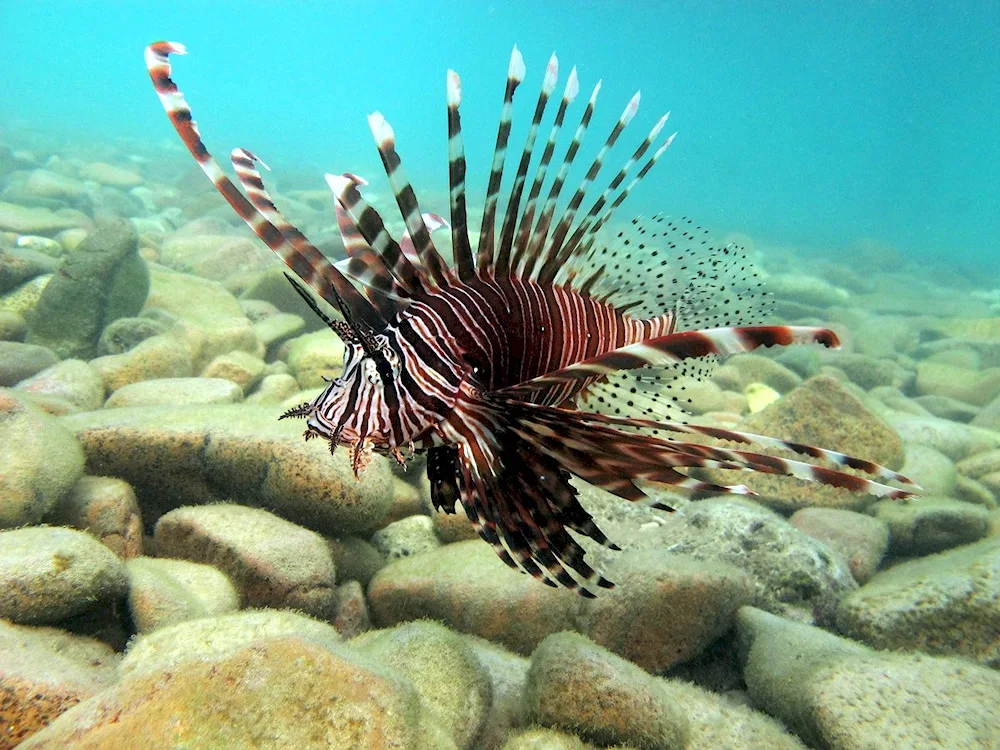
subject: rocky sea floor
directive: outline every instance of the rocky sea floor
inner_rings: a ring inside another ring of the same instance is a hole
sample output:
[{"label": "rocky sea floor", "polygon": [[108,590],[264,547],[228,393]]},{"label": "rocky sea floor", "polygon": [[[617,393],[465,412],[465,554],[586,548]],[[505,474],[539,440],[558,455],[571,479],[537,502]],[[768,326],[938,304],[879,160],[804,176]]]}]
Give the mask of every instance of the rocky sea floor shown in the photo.
[{"label": "rocky sea floor", "polygon": [[[287,286],[281,265],[236,219],[179,149],[56,141],[20,133],[0,149],[0,748],[22,747],[647,748],[997,748],[1000,741],[1000,297],[990,284],[951,270],[919,268],[875,245],[843,261],[807,259],[793,249],[757,248],[776,302],[775,321],[833,326],[845,343],[842,352],[799,347],[732,357],[708,381],[684,384],[693,420],[814,444],[878,461],[915,479],[926,492],[912,501],[886,501],[766,475],[718,476],[750,485],[759,497],[697,500],[671,516],[581,485],[582,501],[623,552],[591,551],[618,586],[590,601],[509,570],[463,517],[434,513],[420,460],[404,471],[379,457],[356,483],[346,453],[301,440],[302,423],[276,420],[281,411],[312,398],[342,362],[339,343]],[[326,190],[278,190],[279,204],[323,247],[336,252],[337,236]]]}]

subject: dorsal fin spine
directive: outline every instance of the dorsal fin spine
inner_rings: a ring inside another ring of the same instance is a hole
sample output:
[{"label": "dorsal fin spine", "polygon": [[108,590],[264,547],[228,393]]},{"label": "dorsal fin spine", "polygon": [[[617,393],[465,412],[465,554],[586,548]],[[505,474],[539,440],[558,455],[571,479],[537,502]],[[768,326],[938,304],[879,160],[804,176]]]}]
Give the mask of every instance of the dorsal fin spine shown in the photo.
[{"label": "dorsal fin spine", "polygon": [[514,239],[514,229],[526,176],[540,123],[558,77],[558,61],[554,52],[548,62],[545,75],[514,182],[508,203],[501,231],[500,249],[495,264],[496,275],[506,275],[509,268],[510,254]]}]

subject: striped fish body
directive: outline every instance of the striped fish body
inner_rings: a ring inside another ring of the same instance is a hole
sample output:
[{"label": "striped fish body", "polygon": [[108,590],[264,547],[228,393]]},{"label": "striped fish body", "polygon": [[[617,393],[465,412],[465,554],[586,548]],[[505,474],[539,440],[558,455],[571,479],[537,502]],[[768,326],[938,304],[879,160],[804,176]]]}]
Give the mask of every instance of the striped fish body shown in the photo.
[{"label": "striped fish body", "polygon": [[[572,530],[616,550],[577,499],[573,476],[627,499],[670,511],[663,487],[687,494],[716,493],[751,494],[747,486],[718,486],[689,476],[689,468],[712,468],[777,473],[881,496],[904,497],[915,491],[909,479],[863,459],[775,438],[687,424],[682,384],[687,378],[705,378],[718,357],[766,346],[808,343],[837,346],[836,336],[827,329],[758,325],[771,305],[753,268],[739,248],[716,243],[690,220],[636,219],[623,225],[611,222],[612,215],[673,141],[672,134],[656,145],[667,116],[661,117],[586,211],[582,205],[608,154],[638,111],[638,94],[628,103],[572,195],[564,202],[559,199],[592,117],[600,84],[592,92],[562,162],[552,167],[557,138],[580,87],[572,69],[530,184],[528,173],[543,116],[559,75],[555,55],[548,63],[524,147],[501,218],[499,199],[516,91],[526,72],[516,47],[509,66],[478,247],[469,240],[460,116],[461,82],[452,70],[447,76],[451,221],[422,212],[395,148],[395,133],[379,112],[368,120],[407,231],[397,241],[361,194],[366,181],[354,174],[328,175],[347,258],[334,264],[280,213],[266,189],[254,154],[242,148],[231,153],[241,191],[208,153],[185,100],[170,76],[169,55],[183,53],[183,46],[162,41],[146,49],[146,64],[160,100],[189,151],[231,206],[290,269],[292,286],[345,343],[344,369],[317,398],[283,414],[306,419],[306,439],[318,437],[349,448],[358,475],[373,451],[404,459],[406,453],[426,451],[433,504],[449,513],[460,503],[478,531],[507,564],[552,586],[564,586],[587,596],[613,584],[590,566]],[[836,468],[746,450],[742,447],[781,449],[833,464]],[[431,234],[450,227],[453,265],[438,252]],[[339,319],[327,315],[304,285],[340,313]],[[705,437],[738,444],[741,448],[715,447]]]}]

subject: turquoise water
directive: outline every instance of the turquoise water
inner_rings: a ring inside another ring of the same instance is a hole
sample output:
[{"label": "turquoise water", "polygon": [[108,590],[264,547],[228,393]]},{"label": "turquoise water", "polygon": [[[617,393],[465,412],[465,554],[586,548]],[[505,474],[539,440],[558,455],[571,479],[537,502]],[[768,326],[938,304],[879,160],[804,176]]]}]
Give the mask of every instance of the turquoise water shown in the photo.
[{"label": "turquoise water", "polygon": [[[322,171],[352,171],[372,177],[380,170],[364,116],[379,108],[396,128],[401,153],[427,209],[444,212],[445,165],[444,74],[452,66],[464,77],[464,133],[474,187],[488,169],[508,54],[516,42],[529,66],[512,142],[518,149],[548,54],[555,49],[564,68],[578,64],[582,91],[576,111],[599,76],[605,80],[589,143],[602,138],[635,88],[644,93],[639,115],[620,149],[622,160],[658,116],[668,109],[678,140],[631,203],[633,212],[689,213],[709,225],[777,243],[793,243],[834,258],[869,238],[921,263],[958,265],[994,273],[1000,192],[998,6],[995,2],[738,3],[734,2],[439,3],[77,2],[3,0],[0,6],[4,59],[0,98],[0,130],[18,124],[82,138],[111,136],[171,143],[175,137],[151,90],[141,58],[144,45],[159,38],[184,42],[191,55],[176,62],[176,77],[191,102],[210,149],[224,156],[235,145],[253,149],[273,166],[278,186],[285,175],[315,174],[314,188],[322,188]],[[189,166],[179,155],[178,174]]]}]

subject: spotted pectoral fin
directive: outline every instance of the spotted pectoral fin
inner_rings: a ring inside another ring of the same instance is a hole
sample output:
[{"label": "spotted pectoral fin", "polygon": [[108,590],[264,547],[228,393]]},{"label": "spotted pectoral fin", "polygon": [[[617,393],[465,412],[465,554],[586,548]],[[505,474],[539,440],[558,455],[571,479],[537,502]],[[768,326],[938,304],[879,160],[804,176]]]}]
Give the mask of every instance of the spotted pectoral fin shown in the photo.
[{"label": "spotted pectoral fin", "polygon": [[753,326],[716,328],[667,334],[622,347],[498,391],[505,396],[517,396],[571,383],[604,378],[619,371],[670,365],[690,359],[719,355],[726,356],[768,346],[815,343],[834,348],[839,347],[839,342],[832,330],[819,328],[783,326]]},{"label": "spotted pectoral fin", "polygon": [[[696,468],[732,469],[784,475],[880,497],[896,499],[914,495],[920,489],[908,478],[879,465],[851,456],[802,444],[715,428],[654,422],[549,407],[528,403],[516,403],[509,406],[514,432],[526,442],[584,480],[629,500],[642,501],[646,499],[644,486],[652,484],[668,485],[687,494],[755,494],[744,485],[722,486],[696,480],[682,470]],[[776,447],[828,461],[839,467],[846,467],[867,473],[882,481],[869,479],[837,469],[760,453],[664,439],[647,433],[653,426],[661,431],[705,436],[766,447]],[[886,481],[899,482],[904,488],[890,486]],[[625,431],[630,427],[641,428],[639,432]],[[654,502],[654,507],[673,508]]]}]

